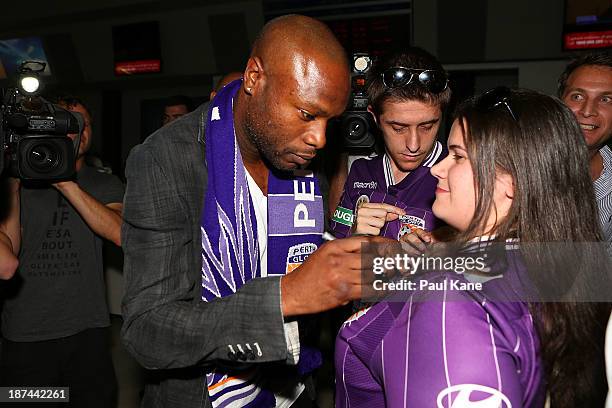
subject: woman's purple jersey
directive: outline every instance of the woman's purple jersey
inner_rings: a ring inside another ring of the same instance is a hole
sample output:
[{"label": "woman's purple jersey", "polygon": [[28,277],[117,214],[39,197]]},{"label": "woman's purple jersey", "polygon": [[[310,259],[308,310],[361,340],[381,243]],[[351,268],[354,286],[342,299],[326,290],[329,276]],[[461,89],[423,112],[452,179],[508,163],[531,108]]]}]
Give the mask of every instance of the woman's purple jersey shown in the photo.
[{"label": "woman's purple jersey", "polygon": [[[539,340],[526,303],[516,302],[488,301],[481,292],[452,290],[450,286],[432,296],[433,292],[417,291],[405,294],[403,302],[382,302],[355,314],[345,322],[336,339],[335,363],[336,369],[336,407],[394,407],[496,408],[543,407],[545,398],[545,387],[539,351]],[[453,272],[436,276],[438,283],[459,278]]]},{"label": "woman's purple jersey", "polygon": [[412,171],[403,179],[399,183],[395,184],[388,155],[384,154],[370,159],[360,159],[355,161],[351,167],[340,202],[334,213],[330,225],[331,232],[337,237],[342,238],[349,235],[359,203],[364,202],[387,203],[406,210],[406,215],[394,221],[386,223],[379,235],[397,239],[412,228],[418,228],[430,231],[443,225],[432,213],[431,207],[435,198],[435,191],[437,184],[437,180],[430,172],[432,166],[440,161],[446,156],[447,152],[440,142],[435,142],[430,153],[423,161],[419,167]]}]

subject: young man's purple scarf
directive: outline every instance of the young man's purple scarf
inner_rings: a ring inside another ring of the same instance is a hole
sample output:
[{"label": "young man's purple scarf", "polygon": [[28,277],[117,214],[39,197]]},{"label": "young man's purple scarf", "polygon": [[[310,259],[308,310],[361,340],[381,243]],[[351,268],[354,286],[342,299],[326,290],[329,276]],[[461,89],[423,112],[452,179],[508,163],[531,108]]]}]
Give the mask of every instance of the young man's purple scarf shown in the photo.
[{"label": "young man's purple scarf", "polygon": [[[208,301],[233,294],[250,279],[263,277],[260,268],[256,217],[249,190],[246,172],[236,140],[233,117],[233,100],[243,81],[237,80],[224,87],[217,95],[210,107],[206,126],[206,164],[208,172],[208,183],[201,219],[202,241],[202,301]],[[298,267],[322,242],[324,212],[322,199],[317,180],[311,174],[297,175],[298,171],[283,173],[275,170],[269,172],[268,189],[268,231],[267,276],[281,276]],[[219,387],[213,387],[215,391],[210,393],[214,407],[225,406],[242,398],[246,407],[273,407],[275,403],[274,394],[258,387],[247,387],[255,378],[255,374],[246,382],[227,387],[219,393]],[[321,356],[318,351],[302,346],[298,366],[299,373],[306,373],[321,365]],[[215,372],[207,376],[209,389],[222,380],[235,374]],[[230,392],[234,395],[230,399],[223,395]],[[235,392],[244,387],[244,392]]]}]

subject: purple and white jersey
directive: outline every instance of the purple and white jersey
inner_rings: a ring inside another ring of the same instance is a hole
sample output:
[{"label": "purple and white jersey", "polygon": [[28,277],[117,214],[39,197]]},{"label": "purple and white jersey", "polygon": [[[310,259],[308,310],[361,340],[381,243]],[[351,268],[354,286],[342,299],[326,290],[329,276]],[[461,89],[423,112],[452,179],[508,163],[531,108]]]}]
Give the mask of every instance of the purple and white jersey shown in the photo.
[{"label": "purple and white jersey", "polygon": [[[545,398],[543,370],[539,354],[539,339],[526,303],[488,300],[481,292],[454,290],[450,288],[441,290],[432,296],[431,290],[406,294],[404,302],[382,302],[356,313],[344,323],[336,339],[335,363],[336,369],[336,407],[369,408],[385,407],[496,408],[543,407]],[[450,279],[463,279],[452,272],[440,275],[430,280],[439,284]]]},{"label": "purple and white jersey", "polygon": [[432,214],[431,207],[435,199],[436,179],[430,172],[432,166],[443,159],[447,153],[440,142],[435,142],[432,151],[419,167],[411,172],[399,183],[395,184],[389,158],[387,154],[380,155],[372,159],[359,159],[354,162],[349,172],[342,196],[330,223],[330,229],[333,235],[340,238],[349,236],[356,212],[361,203],[366,202],[387,203],[406,210],[406,214],[397,220],[386,223],[381,232],[381,236],[397,239],[412,228],[419,228],[430,231],[438,227],[442,223]]}]

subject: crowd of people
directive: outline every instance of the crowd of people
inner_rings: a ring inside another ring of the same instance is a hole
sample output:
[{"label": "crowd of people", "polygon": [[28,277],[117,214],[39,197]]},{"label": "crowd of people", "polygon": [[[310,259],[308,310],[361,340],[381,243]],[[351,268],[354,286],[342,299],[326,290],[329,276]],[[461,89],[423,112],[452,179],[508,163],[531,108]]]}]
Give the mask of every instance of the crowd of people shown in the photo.
[{"label": "crowd of people", "polygon": [[[317,333],[317,314],[349,304],[355,313],[345,316],[335,341],[335,404],[339,407],[545,407],[603,407],[607,392],[604,361],[604,335],[611,309],[609,256],[612,252],[612,152],[607,144],[612,134],[612,54],[608,51],[585,54],[569,63],[559,79],[558,97],[501,86],[462,102],[454,112],[448,112],[452,89],[447,73],[435,56],[415,46],[393,51],[375,62],[367,77],[368,110],[377,126],[382,149],[378,156],[354,161],[339,192],[328,192],[310,165],[325,146],[327,124],[345,111],[352,86],[346,52],[326,25],[309,17],[290,15],[270,20],[257,36],[243,72],[232,72],[221,79],[207,102],[194,109],[185,97],[168,98],[161,128],[130,152],[125,171],[127,183],[84,163],[91,143],[91,113],[82,100],[62,97],[56,103],[84,117],[74,179],[36,185],[7,179],[8,211],[0,226],[0,278],[4,279],[0,352],[0,386],[69,386],[71,407],[110,407],[116,404],[117,387],[109,346],[109,321],[102,268],[102,239],[123,248],[126,292],[122,302],[122,341],[129,352],[149,372],[141,403],[147,407],[317,407],[314,378],[323,358],[311,336]],[[368,255],[387,256],[391,247],[425,259],[448,247],[489,259],[474,274],[441,268],[417,273],[395,269],[386,278],[393,284],[418,285],[418,289],[366,297],[375,278]],[[446,146],[439,133],[446,114],[454,118]],[[562,251],[550,244],[574,244]]]}]

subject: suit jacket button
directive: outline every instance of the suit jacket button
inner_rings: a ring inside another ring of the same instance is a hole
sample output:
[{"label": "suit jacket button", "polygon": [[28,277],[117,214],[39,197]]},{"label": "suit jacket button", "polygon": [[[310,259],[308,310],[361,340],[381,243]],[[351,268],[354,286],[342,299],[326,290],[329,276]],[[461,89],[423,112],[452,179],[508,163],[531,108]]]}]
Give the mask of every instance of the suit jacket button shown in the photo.
[{"label": "suit jacket button", "polygon": [[237,354],[237,358],[243,361],[246,361],[247,357],[244,352],[239,351],[235,354]]},{"label": "suit jacket button", "polygon": [[228,352],[227,356],[229,357],[227,358],[233,361],[235,361],[239,358],[238,357],[235,352]]},{"label": "suit jacket button", "polygon": [[254,352],[252,350],[248,350],[246,353],[249,360],[255,360],[256,357]]}]

